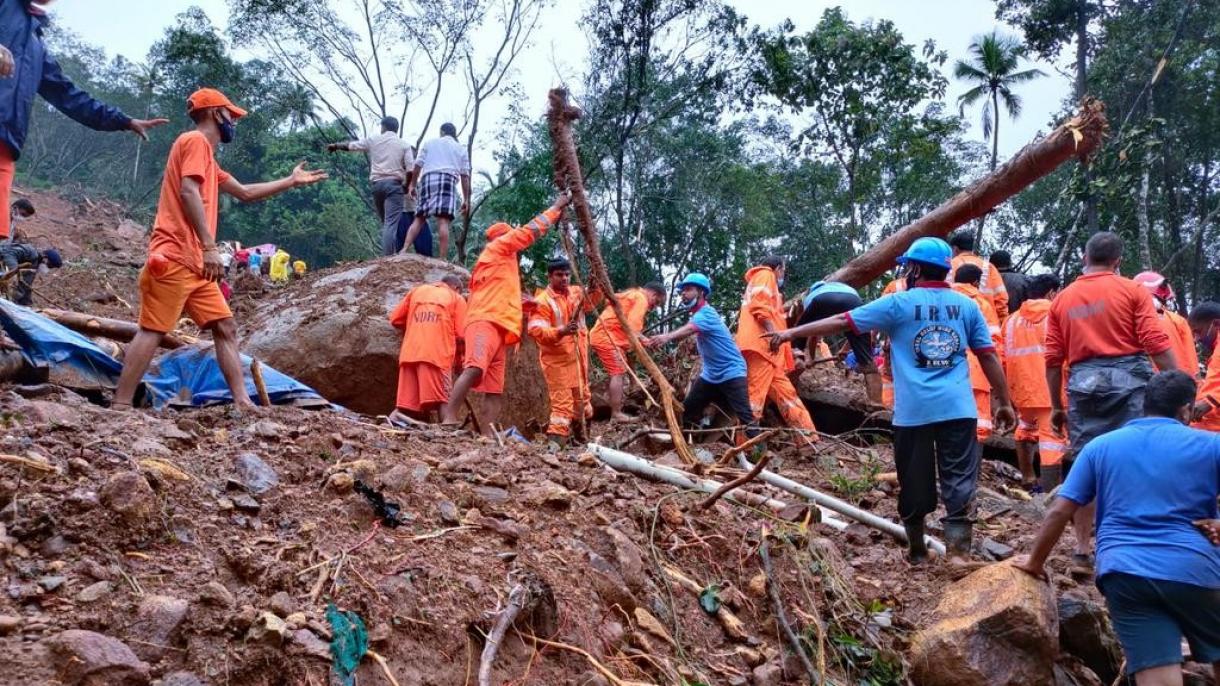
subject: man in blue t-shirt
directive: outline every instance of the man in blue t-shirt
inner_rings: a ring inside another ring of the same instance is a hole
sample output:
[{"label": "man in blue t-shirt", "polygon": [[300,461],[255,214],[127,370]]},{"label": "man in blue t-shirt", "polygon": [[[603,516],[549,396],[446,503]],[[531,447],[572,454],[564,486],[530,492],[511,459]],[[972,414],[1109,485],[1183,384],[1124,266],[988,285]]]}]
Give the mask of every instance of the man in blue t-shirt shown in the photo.
[{"label": "man in blue t-shirt", "polygon": [[1007,385],[987,324],[975,302],[950,288],[945,281],[951,267],[951,249],[943,240],[928,237],[917,239],[899,260],[908,288],[847,312],[773,334],[773,346],[798,337],[878,331],[890,338],[895,393],[894,424],[894,455],[900,486],[898,510],[907,534],[910,559],[916,563],[928,557],[923,533],[925,517],[936,509],[937,476],[946,513],[942,521],[946,545],[952,557],[962,562],[969,557],[972,543],[971,505],[974,497],[982,451],[976,437],[977,413],[970,382],[966,351],[974,351],[995,392],[995,424],[1002,432],[1016,425]]},{"label": "man in blue t-shirt", "polygon": [[706,300],[711,291],[711,282],[704,274],[692,273],[676,286],[683,300],[683,307],[691,312],[690,322],[674,331],[652,337],[647,345],[653,349],[694,335],[702,364],[700,375],[683,401],[683,423],[688,426],[697,426],[707,406],[713,403],[727,406],[744,426],[747,437],[752,438],[761,433],[749,401],[746,363],[722,317]]},{"label": "man in blue t-shirt", "polygon": [[1124,650],[1127,668],[1139,684],[1182,684],[1180,639],[1185,635],[1195,662],[1212,663],[1215,681],[1220,684],[1220,525],[1216,498],[1220,497],[1220,436],[1187,427],[1196,391],[1194,380],[1177,370],[1157,374],[1144,386],[1143,417],[1092,440],[1081,450],[1036,538],[1030,556],[1015,561],[1017,567],[1039,578],[1046,578],[1044,563],[1077,510],[1095,501],[1097,584],[1106,599],[1110,618]]}]

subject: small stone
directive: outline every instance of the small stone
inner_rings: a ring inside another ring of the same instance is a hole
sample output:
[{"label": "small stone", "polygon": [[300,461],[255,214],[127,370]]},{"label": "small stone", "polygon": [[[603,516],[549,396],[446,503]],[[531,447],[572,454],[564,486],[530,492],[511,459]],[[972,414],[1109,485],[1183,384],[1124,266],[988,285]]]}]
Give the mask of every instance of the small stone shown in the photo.
[{"label": "small stone", "polygon": [[347,465],[347,469],[353,478],[361,481],[366,484],[372,484],[376,481],[378,470],[376,463],[367,459],[360,459],[352,462]]},{"label": "small stone", "polygon": [[73,457],[68,459],[69,471],[84,475],[91,475],[94,471],[93,466],[88,462],[82,458],[78,457]]},{"label": "small stone", "polygon": [[982,546],[983,552],[993,560],[999,561],[1010,558],[1015,552],[1013,548],[989,537],[984,537],[982,541]]},{"label": "small stone", "polygon": [[88,511],[97,508],[100,504],[100,499],[96,492],[89,490],[78,490],[70,493],[66,496],[65,501],[72,506],[81,511]]},{"label": "small stone", "polygon": [[286,618],[296,611],[296,603],[292,597],[286,592],[281,591],[274,594],[269,601],[269,609],[281,618]]},{"label": "small stone", "polygon": [[56,558],[62,556],[67,550],[68,544],[65,538],[61,535],[55,535],[43,542],[40,551],[43,557],[52,558]]},{"label": "small stone", "polygon": [[427,480],[431,472],[431,468],[426,464],[419,463],[413,466],[411,472],[412,479],[417,483],[421,483]]},{"label": "small stone", "polygon": [[353,488],[354,484],[354,480],[352,476],[344,472],[338,472],[330,476],[327,482],[327,486],[331,489],[337,492],[342,493],[350,492]]},{"label": "small stone", "polygon": [[451,525],[459,525],[461,521],[456,505],[452,502],[447,500],[442,500],[438,505],[440,517],[443,523]]},{"label": "small stone", "polygon": [[382,489],[389,492],[399,492],[404,491],[411,482],[412,476],[411,471],[406,465],[396,465],[380,476],[380,484]]},{"label": "small stone", "polygon": [[281,644],[286,640],[290,633],[286,623],[272,612],[262,612],[256,619],[246,635],[247,640],[255,642],[262,642],[277,645]]},{"label": "small stone", "polygon": [[113,588],[113,584],[109,581],[102,580],[94,583],[81,590],[76,596],[76,600],[81,603],[90,603],[95,602],[109,594]]},{"label": "small stone", "polygon": [[131,525],[138,525],[146,523],[154,513],[156,503],[155,496],[150,485],[143,475],[135,471],[127,471],[112,476],[101,489],[100,496],[101,503],[118,514]]},{"label": "small stone", "polygon": [[249,431],[255,436],[266,439],[273,439],[278,438],[287,431],[283,425],[269,420],[262,420],[255,423],[249,427]]},{"label": "small stone", "polygon": [[193,673],[189,672],[174,672],[165,676],[160,682],[160,686],[206,686],[202,679]]},{"label": "small stone", "polygon": [[142,437],[135,440],[128,448],[132,454],[139,455],[150,455],[167,457],[172,455],[172,451],[161,442],[146,437]]},{"label": "small stone", "polygon": [[332,656],[329,642],[324,641],[308,629],[296,629],[291,635],[291,644],[289,648],[290,653],[297,653],[317,658],[328,662],[332,660]]},{"label": "small stone", "polygon": [[247,493],[240,493],[235,495],[232,499],[234,507],[242,511],[252,513],[257,513],[261,508],[260,503]]},{"label": "small stone", "polygon": [[0,636],[7,635],[13,632],[19,628],[23,622],[23,618],[19,616],[4,615],[0,615]]},{"label": "small stone", "polygon": [[169,648],[173,645],[189,611],[189,601],[169,596],[153,595],[145,597],[138,607],[134,621],[128,629],[129,638],[135,639],[133,650],[143,660],[154,662],[161,660]]},{"label": "small stone", "polygon": [[303,612],[296,612],[290,614],[285,617],[285,621],[290,629],[299,629],[306,626],[308,622],[307,615]]},{"label": "small stone", "polygon": [[509,498],[509,492],[503,488],[491,486],[479,486],[473,489],[475,497],[480,503],[490,509],[494,509],[505,504]]},{"label": "small stone", "polygon": [[210,581],[201,590],[199,594],[199,601],[211,605],[221,607],[232,607],[236,602],[232,593],[223,585],[217,581]]},{"label": "small stone", "polygon": [[753,669],[752,673],[754,686],[779,686],[782,682],[782,667],[778,664],[771,662],[759,666]]},{"label": "small stone", "polygon": [[62,576],[54,575],[52,576],[46,576],[42,577],[38,580],[38,584],[47,592],[53,592],[62,586],[66,581],[66,577]]},{"label": "small stone", "polygon": [[261,495],[279,484],[279,478],[276,471],[256,454],[247,452],[237,456],[234,466],[237,479],[247,491],[255,495]]},{"label": "small stone", "polygon": [[69,685],[92,686],[143,686],[149,683],[149,666],[138,658],[126,644],[114,638],[91,631],[79,630],[67,630],[47,639],[48,656],[61,681]]},{"label": "small stone", "polygon": [[219,510],[224,511],[229,511],[234,509],[235,505],[233,500],[227,497],[222,496],[217,499],[217,505]]}]

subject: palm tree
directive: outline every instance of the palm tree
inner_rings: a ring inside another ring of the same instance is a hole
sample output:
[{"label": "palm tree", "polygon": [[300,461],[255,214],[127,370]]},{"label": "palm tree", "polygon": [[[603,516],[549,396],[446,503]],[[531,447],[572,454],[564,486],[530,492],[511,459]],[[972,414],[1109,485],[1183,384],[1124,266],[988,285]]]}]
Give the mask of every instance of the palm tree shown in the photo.
[{"label": "palm tree", "polygon": [[963,115],[966,107],[984,99],[981,118],[984,140],[992,141],[991,170],[996,169],[998,150],[998,132],[1000,117],[999,105],[1002,99],[1010,118],[1015,119],[1020,115],[1022,101],[1013,91],[1014,86],[1045,76],[1043,72],[1037,69],[1016,70],[1027,50],[1018,39],[994,31],[975,38],[969,49],[971,56],[969,60],[957,60],[954,70],[955,78],[974,84],[972,88],[958,98],[959,110]]}]

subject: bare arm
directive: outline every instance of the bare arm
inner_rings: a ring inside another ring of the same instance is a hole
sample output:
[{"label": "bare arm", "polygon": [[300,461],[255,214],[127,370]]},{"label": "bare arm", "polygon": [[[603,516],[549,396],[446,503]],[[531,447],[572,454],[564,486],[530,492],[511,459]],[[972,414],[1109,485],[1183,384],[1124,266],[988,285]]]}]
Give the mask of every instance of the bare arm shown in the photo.
[{"label": "bare arm", "polygon": [[296,166],[291,174],[283,178],[272,181],[249,184],[244,184],[231,177],[220,186],[221,190],[243,202],[253,202],[265,199],[290,189],[313,184],[328,178],[328,173],[319,170],[315,171],[305,170],[303,162]]},{"label": "bare arm", "polygon": [[465,174],[461,176],[461,183],[463,195],[463,200],[461,208],[461,213],[465,215],[469,213],[472,196],[470,174]]},{"label": "bare arm", "polygon": [[1057,497],[1045,516],[1042,526],[1037,534],[1031,551],[1027,558],[1019,560],[1013,565],[1036,577],[1045,578],[1045,562],[1067,526],[1080,506],[1067,498]]},{"label": "bare arm", "polygon": [[[1158,370],[1164,371],[1181,370],[1171,347],[1160,353],[1151,356]],[[1187,372],[1194,373],[1194,369]]]},{"label": "bare arm", "polygon": [[186,216],[202,247],[203,277],[209,280],[218,280],[223,273],[223,265],[213,237],[208,226],[207,216],[198,179],[189,176],[183,177],[179,194]]},{"label": "bare arm", "polygon": [[846,314],[839,314],[782,331],[764,333],[762,337],[770,339],[772,351],[778,350],[783,344],[795,338],[808,337],[822,338],[831,335],[844,332],[851,328],[850,321]]},{"label": "bare arm", "polygon": [[649,348],[655,348],[660,347],[668,343],[682,340],[696,334],[698,330],[696,326],[690,323],[688,323],[671,332],[654,336],[649,339],[647,344]]}]

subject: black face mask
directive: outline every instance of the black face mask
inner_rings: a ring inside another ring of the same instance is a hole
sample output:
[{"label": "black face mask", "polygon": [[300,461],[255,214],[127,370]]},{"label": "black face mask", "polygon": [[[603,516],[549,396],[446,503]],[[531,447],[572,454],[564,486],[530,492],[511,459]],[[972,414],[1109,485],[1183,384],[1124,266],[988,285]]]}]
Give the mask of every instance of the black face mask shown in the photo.
[{"label": "black face mask", "polygon": [[223,118],[219,118],[218,122],[221,144],[229,144],[235,139],[236,127],[234,123]]},{"label": "black face mask", "polygon": [[905,281],[907,290],[913,289],[919,281],[919,278],[913,269],[909,269],[905,275]]}]

